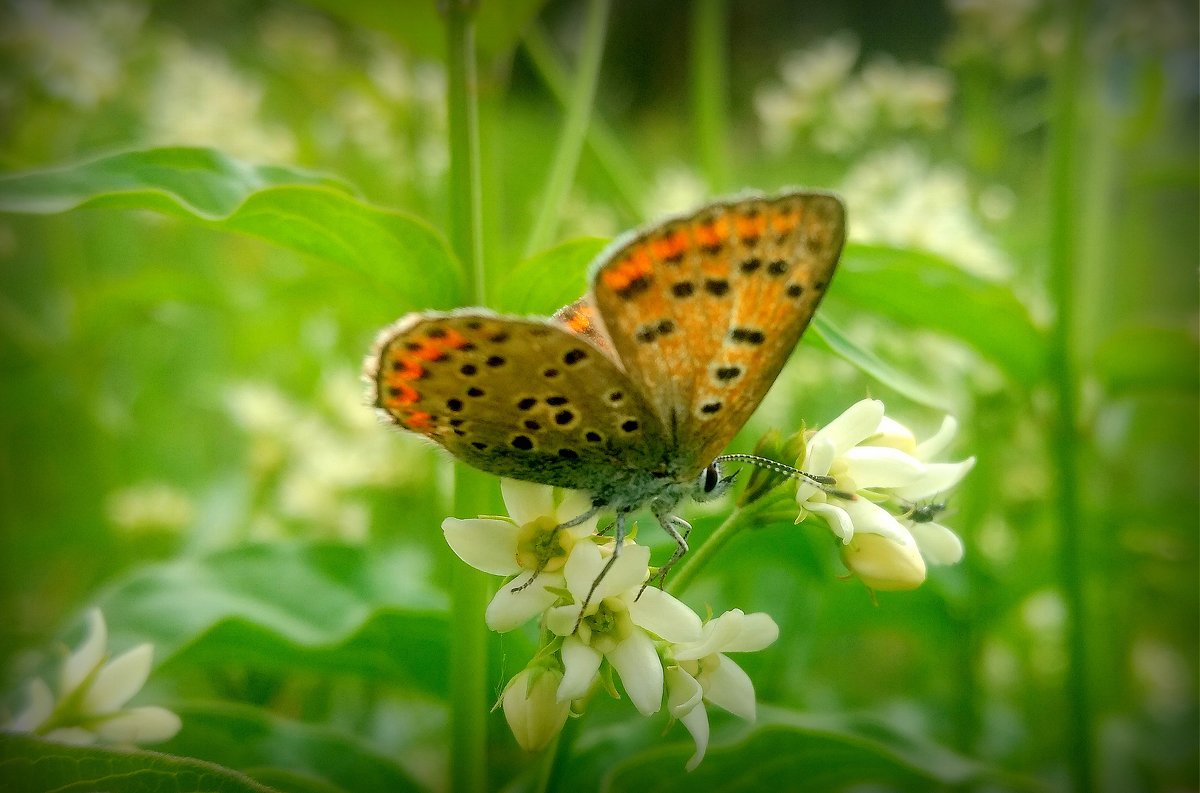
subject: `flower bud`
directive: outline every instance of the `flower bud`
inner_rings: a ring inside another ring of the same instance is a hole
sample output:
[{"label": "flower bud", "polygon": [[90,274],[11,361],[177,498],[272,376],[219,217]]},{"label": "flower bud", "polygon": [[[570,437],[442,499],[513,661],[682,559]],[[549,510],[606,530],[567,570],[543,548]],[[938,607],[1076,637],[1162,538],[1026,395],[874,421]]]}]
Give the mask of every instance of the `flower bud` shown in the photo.
[{"label": "flower bud", "polygon": [[506,719],[519,745],[528,752],[540,751],[555,738],[564,726],[570,707],[570,702],[558,702],[557,690],[563,678],[562,672],[556,669],[541,667],[527,667],[514,677],[503,694],[502,705]]},{"label": "flower bud", "polygon": [[857,532],[841,551],[844,564],[870,588],[879,591],[898,591],[915,589],[922,584],[926,576],[926,568],[923,558],[915,545],[902,544],[891,538],[883,535]]}]

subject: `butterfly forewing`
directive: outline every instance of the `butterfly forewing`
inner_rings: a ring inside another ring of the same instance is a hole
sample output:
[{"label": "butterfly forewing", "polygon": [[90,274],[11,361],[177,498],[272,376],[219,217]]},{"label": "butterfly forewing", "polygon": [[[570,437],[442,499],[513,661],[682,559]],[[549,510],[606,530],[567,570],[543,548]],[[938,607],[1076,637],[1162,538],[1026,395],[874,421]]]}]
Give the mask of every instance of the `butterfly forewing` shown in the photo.
[{"label": "butterfly forewing", "polygon": [[593,274],[592,297],[615,352],[635,385],[645,394],[668,432],[684,476],[698,472],[723,450],[764,397],[809,322],[832,277],[845,235],[844,209],[836,197],[818,193],[791,193],[771,198],[752,198],[712,205],[691,216],[670,221],[643,232],[609,252]]},{"label": "butterfly forewing", "polygon": [[504,317],[477,310],[449,314],[430,312],[409,315],[382,333],[368,365],[376,405],[400,426],[427,436],[470,465],[495,474],[569,488],[594,491],[617,470],[628,468],[650,469],[661,466],[667,446],[665,434],[638,388],[600,348],[564,327],[546,321]]}]

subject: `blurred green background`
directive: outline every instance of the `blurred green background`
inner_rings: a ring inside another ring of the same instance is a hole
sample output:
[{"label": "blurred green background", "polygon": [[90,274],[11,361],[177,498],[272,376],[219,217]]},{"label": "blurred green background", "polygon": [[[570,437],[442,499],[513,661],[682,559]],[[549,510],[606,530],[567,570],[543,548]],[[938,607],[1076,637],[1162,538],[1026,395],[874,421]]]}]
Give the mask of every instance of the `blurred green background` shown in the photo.
[{"label": "blurred green background", "polygon": [[[782,639],[746,662],[768,725],[758,730],[717,718],[711,758],[686,778],[687,735],[597,697],[554,778],[656,789],[743,789],[807,778],[811,789],[1074,789],[1197,790],[1197,408],[1198,10],[1188,2],[1092,2],[1081,11],[1082,69],[1070,74],[1071,13],[1039,0],[891,3],[613,2],[586,145],[562,200],[546,184],[587,30],[584,1],[482,0],[479,24],[484,246],[490,306],[543,314],[585,291],[584,265],[604,237],[732,191],[804,185],[839,191],[849,208],[851,245],[821,314],[847,335],[846,355],[808,337],[732,449],[747,452],[766,430],[819,426],[867,394],[926,435],[950,411],[963,426],[954,452],[979,458],[944,519],[965,539],[966,559],[910,593],[872,595],[843,574],[832,537],[809,526],[769,525],[738,540],[683,598],[695,609],[769,611],[781,625]],[[443,33],[433,2],[26,2],[0,5],[0,158],[0,267],[0,658],[8,713],[21,707],[21,682],[52,669],[89,604],[104,607],[115,649],[153,640],[157,665],[143,699],[180,712],[185,729],[162,750],[228,765],[285,790],[441,789],[446,785],[450,554],[437,526],[453,509],[445,456],[379,424],[364,403],[359,365],[377,330],[406,311],[454,306],[462,289],[445,239],[450,196]],[[535,790],[539,761],[520,753],[497,712],[489,717],[490,786]],[[495,694],[529,658],[534,633],[490,637],[489,691]],[[736,768],[779,756],[779,777],[734,782]],[[729,505],[691,507],[700,543]],[[1078,493],[1063,490],[1063,459],[1072,463]],[[1063,432],[1062,399],[1074,407],[1075,428]],[[699,9],[716,10],[706,45]]]}]

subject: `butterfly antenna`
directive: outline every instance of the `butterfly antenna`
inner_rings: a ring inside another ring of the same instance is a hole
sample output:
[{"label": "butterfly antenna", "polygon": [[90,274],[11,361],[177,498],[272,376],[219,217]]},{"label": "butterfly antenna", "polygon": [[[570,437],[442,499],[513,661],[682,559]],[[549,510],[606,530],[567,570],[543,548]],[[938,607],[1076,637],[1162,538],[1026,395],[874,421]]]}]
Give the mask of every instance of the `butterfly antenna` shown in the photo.
[{"label": "butterfly antenna", "polygon": [[828,476],[812,474],[778,461],[756,455],[737,453],[718,456],[713,463],[728,462],[743,462],[767,469],[794,479],[806,479],[821,487],[825,491],[843,498],[853,499],[852,495],[829,489],[836,484],[836,478]]}]

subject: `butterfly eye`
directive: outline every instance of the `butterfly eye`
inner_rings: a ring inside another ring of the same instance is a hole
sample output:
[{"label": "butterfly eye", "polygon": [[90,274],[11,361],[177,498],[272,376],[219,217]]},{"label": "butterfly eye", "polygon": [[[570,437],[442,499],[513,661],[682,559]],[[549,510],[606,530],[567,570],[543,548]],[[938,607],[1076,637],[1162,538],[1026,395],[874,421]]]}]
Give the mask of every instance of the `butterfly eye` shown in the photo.
[{"label": "butterfly eye", "polygon": [[718,468],[716,464],[712,464],[706,468],[704,472],[703,493],[711,493],[717,485],[720,477]]}]

